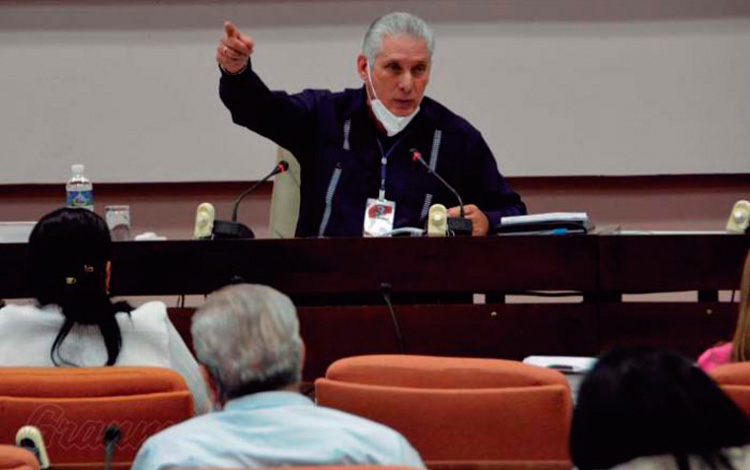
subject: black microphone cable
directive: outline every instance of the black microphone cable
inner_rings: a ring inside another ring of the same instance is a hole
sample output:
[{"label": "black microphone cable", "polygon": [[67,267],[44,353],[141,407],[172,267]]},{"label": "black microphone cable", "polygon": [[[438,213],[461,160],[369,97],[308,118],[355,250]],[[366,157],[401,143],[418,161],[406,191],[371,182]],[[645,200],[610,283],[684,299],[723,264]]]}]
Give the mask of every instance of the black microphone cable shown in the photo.
[{"label": "black microphone cable", "polygon": [[392,286],[388,282],[384,282],[380,284],[380,293],[387,305],[391,316],[394,327],[398,348],[400,354],[404,354],[405,352],[404,344],[399,323],[392,304],[391,298],[391,294]]},{"label": "black microphone cable", "polygon": [[119,426],[113,423],[106,427],[103,434],[103,441],[105,448],[105,455],[104,470],[112,470],[112,461],[115,449],[121,438],[121,431]]}]

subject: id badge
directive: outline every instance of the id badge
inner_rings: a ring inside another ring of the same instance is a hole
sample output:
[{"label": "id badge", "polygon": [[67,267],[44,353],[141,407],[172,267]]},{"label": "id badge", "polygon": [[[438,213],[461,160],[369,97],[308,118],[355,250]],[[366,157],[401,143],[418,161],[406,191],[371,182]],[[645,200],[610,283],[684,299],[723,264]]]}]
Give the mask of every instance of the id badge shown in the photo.
[{"label": "id badge", "polygon": [[363,229],[363,235],[366,237],[379,237],[393,229],[396,205],[394,201],[383,199],[368,198],[366,206]]}]

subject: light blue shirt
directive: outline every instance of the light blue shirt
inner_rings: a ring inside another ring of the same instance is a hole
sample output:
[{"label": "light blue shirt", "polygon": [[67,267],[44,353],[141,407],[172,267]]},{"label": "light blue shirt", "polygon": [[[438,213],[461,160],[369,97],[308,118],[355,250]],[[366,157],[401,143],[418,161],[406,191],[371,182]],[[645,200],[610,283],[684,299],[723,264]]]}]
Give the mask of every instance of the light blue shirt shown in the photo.
[{"label": "light blue shirt", "polygon": [[420,456],[401,434],[383,425],[340,411],[315,405],[312,401],[300,394],[292,392],[277,391],[252,394],[229,401],[221,411],[193,418],[169,428],[149,438],[137,454],[131,470],[154,470],[172,467],[262,467],[316,465],[386,465],[425,468]]}]

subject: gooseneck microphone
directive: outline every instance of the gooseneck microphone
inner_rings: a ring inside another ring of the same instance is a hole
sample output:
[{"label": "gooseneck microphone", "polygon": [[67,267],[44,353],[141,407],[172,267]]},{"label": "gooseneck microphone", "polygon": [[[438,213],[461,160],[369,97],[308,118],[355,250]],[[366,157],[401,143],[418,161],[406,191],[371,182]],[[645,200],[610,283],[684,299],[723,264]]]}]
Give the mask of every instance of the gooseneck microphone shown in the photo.
[{"label": "gooseneck microphone", "polygon": [[471,235],[472,231],[472,222],[468,219],[465,218],[464,205],[460,195],[446,180],[427,164],[422,155],[415,147],[409,150],[412,155],[412,160],[421,164],[427,171],[429,173],[433,175],[451,192],[452,192],[458,201],[459,205],[459,218],[448,218],[448,230],[451,231],[457,235]]},{"label": "gooseneck microphone", "polygon": [[104,466],[105,470],[112,470],[112,462],[116,445],[118,444],[121,438],[121,429],[115,424],[111,424],[105,428],[103,435],[103,443],[105,447],[105,464]]},{"label": "gooseneck microphone", "polygon": [[285,160],[281,160],[270,173],[239,195],[233,204],[231,221],[227,221],[215,220],[212,229],[213,238],[218,239],[231,239],[254,238],[255,236],[251,229],[237,221],[238,208],[242,200],[258,188],[263,183],[272,177],[288,170],[290,164]]},{"label": "gooseneck microphone", "polygon": [[258,187],[263,183],[272,177],[283,172],[287,171],[289,167],[289,163],[285,160],[280,160],[276,166],[269,174],[249,188],[242,193],[240,195],[236,200],[233,205],[232,214],[232,221],[236,223],[238,209],[240,202],[248,195],[254,191]]},{"label": "gooseneck microphone", "polygon": [[465,217],[463,204],[462,199],[457,191],[441,176],[431,168],[423,158],[420,152],[417,149],[413,148],[409,150],[412,154],[412,160],[421,164],[427,171],[429,173],[433,175],[448,189],[454,194],[458,201],[459,205],[460,217],[463,218]]}]

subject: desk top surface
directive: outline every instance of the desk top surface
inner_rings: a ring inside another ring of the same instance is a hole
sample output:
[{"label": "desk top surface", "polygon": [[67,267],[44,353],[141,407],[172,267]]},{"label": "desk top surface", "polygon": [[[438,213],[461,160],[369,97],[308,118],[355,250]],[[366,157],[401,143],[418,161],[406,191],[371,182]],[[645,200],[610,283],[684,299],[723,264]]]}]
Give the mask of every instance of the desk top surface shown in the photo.
[{"label": "desk top surface", "polygon": [[[362,238],[323,239],[255,240],[115,242],[113,253],[113,294],[124,295],[206,294],[228,283],[236,275],[248,282],[268,284],[290,294],[305,294],[377,292],[382,282],[389,283],[394,292],[514,292],[532,290],[614,291],[634,292],[737,288],[745,254],[750,250],[750,236],[719,234],[666,235],[522,236],[503,237],[419,238],[366,239]],[[23,274],[26,244],[0,244],[0,298],[28,297]]]}]

